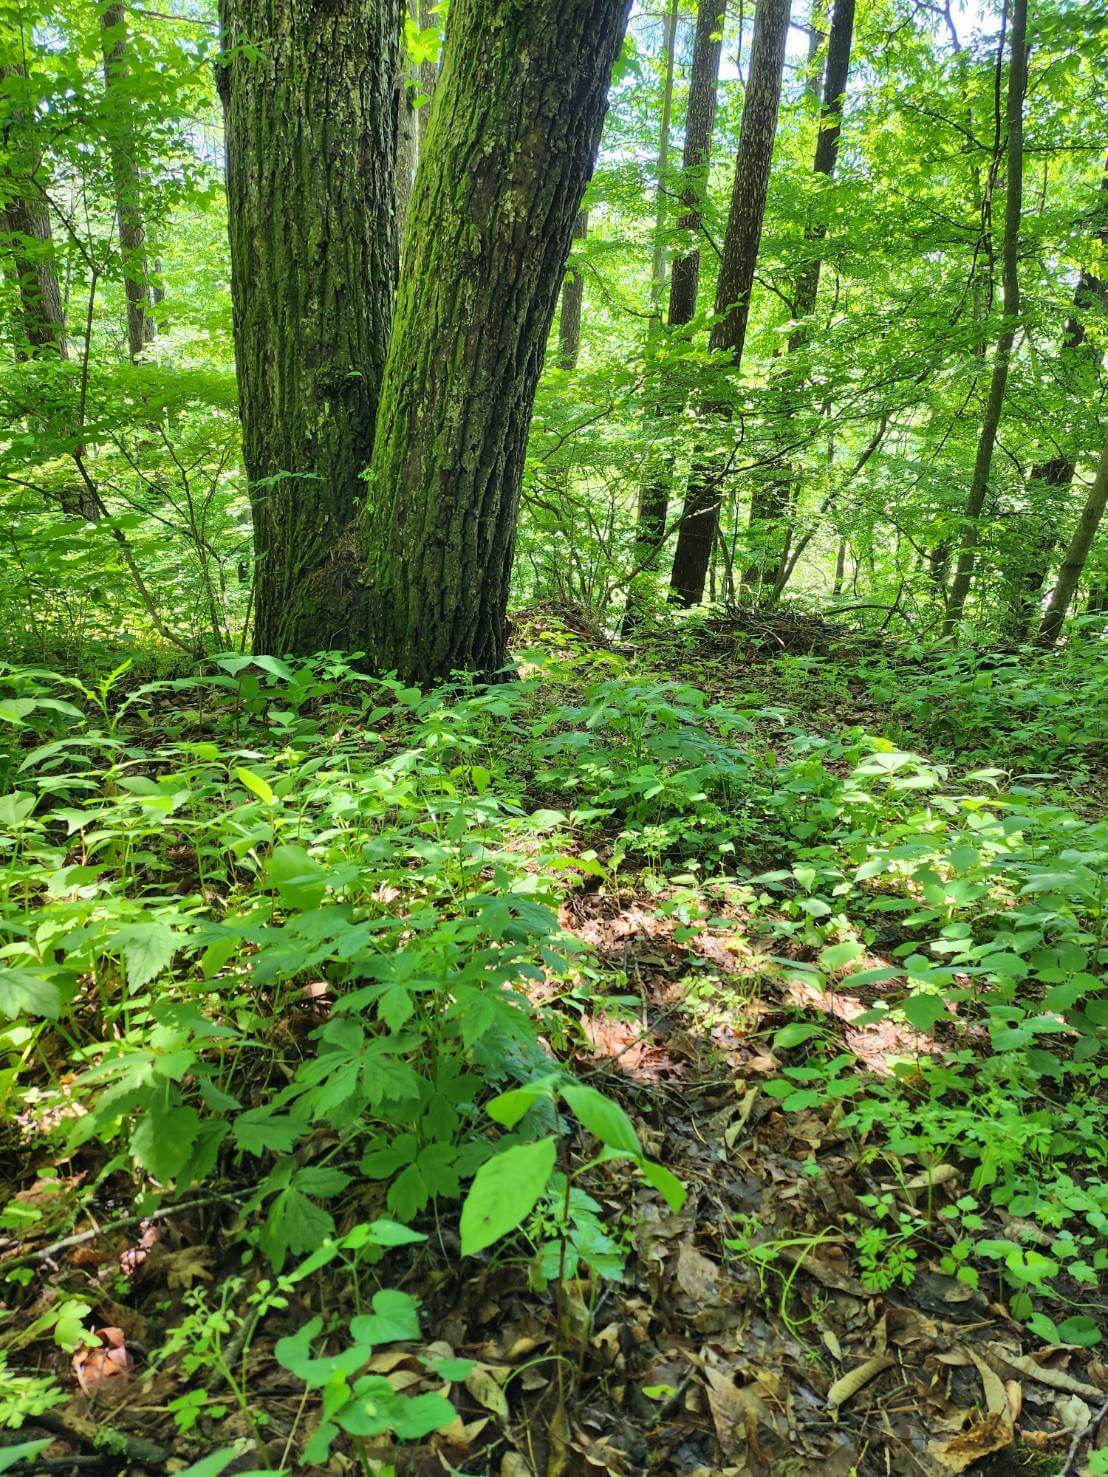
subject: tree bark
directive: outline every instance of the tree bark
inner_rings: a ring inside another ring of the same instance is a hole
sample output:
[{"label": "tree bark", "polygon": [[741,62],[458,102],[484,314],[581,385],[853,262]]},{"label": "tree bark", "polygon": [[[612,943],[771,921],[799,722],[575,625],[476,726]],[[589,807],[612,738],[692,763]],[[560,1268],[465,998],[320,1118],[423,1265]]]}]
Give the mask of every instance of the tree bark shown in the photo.
[{"label": "tree bark", "polygon": [[[431,103],[436,89],[439,72],[439,62],[428,59],[420,63],[419,74],[420,91],[424,100],[417,111],[418,131],[418,147],[420,154],[424,150],[431,110]],[[428,30],[435,22],[434,18],[437,7],[435,0],[419,0],[419,22],[421,29]]]},{"label": "tree bark", "polygon": [[[732,371],[740,368],[749,318],[750,299],[765,209],[778,117],[790,0],[761,0],[755,17],[749,76],[743,110],[732,195],[716,292],[716,320],[709,343],[713,349],[727,351]],[[718,460],[695,468],[686,494],[685,508],[674,556],[671,584],[674,600],[689,607],[702,599],[718,518],[725,463]],[[728,414],[725,405],[711,407],[718,415]]]},{"label": "tree bark", "polygon": [[[1028,531],[1029,562],[1017,575],[1012,599],[1010,624],[1014,634],[1022,639],[1035,620],[1035,602],[1046,582],[1052,555],[1058,539],[1057,525],[1063,500],[1073,481],[1075,466],[1073,455],[1065,451],[1031,468],[1030,483],[1050,490],[1045,521]],[[1108,284],[1085,268],[1079,277],[1061,345],[1060,369],[1070,395],[1084,400],[1090,394],[1101,357],[1100,347],[1087,337],[1088,314],[1108,310]],[[1097,234],[1102,247],[1108,248],[1108,162],[1101,178],[1100,212],[1103,219]]]},{"label": "tree bark", "polygon": [[[675,254],[671,266],[667,319],[669,329],[687,326],[696,315],[700,267],[699,233],[702,225],[715,116],[726,9],[725,0],[700,0],[696,22],[683,147],[681,200],[683,209],[676,228],[692,237],[690,248]],[[636,568],[647,576],[656,563],[665,535],[670,487],[673,479],[672,457],[662,469],[655,468],[640,489],[634,555]],[[637,620],[637,591],[633,583],[628,595],[624,629],[629,632]],[[669,410],[679,411],[684,395]],[[668,407],[659,405],[660,414]]]},{"label": "tree bark", "polygon": [[650,300],[650,333],[657,333],[661,325],[661,303],[665,285],[666,246],[665,227],[667,212],[666,179],[669,168],[670,143],[677,23],[678,19],[678,0],[669,0],[665,21],[663,92],[656,174],[655,219],[653,237]]},{"label": "tree bark", "polygon": [[677,230],[688,233],[692,241],[690,248],[675,255],[672,264],[667,318],[670,327],[687,325],[695,316],[699,282],[700,254],[698,235],[701,229],[716,109],[724,23],[726,10],[725,0],[699,0],[688,96],[682,166],[682,213],[677,222]]},{"label": "tree bark", "polygon": [[1028,0],[1011,0],[1011,25],[1008,87],[1006,105],[1008,166],[1002,250],[1002,302],[1003,322],[997,341],[989,389],[965,511],[960,550],[944,616],[943,635],[954,635],[961,621],[972,582],[979,538],[978,523],[988,490],[993,453],[1002,414],[1020,303],[1018,263],[1022,206],[1023,152],[1023,110],[1028,68],[1027,25]]},{"label": "tree bark", "polygon": [[8,158],[2,190],[4,200],[0,222],[7,238],[6,247],[18,290],[21,320],[15,335],[16,356],[22,358],[56,355],[67,359],[66,327],[50,221],[44,193],[36,180],[42,166],[41,151],[31,143],[17,93],[26,84],[27,74],[23,65],[0,65],[0,82],[6,102],[0,117],[0,144]]},{"label": "tree bark", "polygon": [[[843,103],[849,73],[856,0],[836,0],[832,13],[823,81],[820,127],[815,148],[813,170],[817,191],[835,176],[841,134]],[[771,605],[783,594],[786,563],[782,542],[789,539],[788,527],[778,527],[790,518],[797,501],[797,480],[787,469],[782,477],[765,479],[753,490],[749,524],[754,531],[763,526],[762,541],[774,543],[768,560],[761,558],[744,572],[744,585],[768,590]],[[787,350],[790,355],[806,348],[812,336],[811,318],[817,303],[827,226],[818,216],[805,224],[805,239],[809,253],[798,274],[794,287],[793,316],[796,325],[789,336]],[[785,391],[791,401],[798,402],[804,387],[803,370],[790,376],[792,382]]]},{"label": "tree bark", "polygon": [[[405,56],[401,84],[398,91],[398,105],[396,155],[394,186],[396,233],[398,252],[402,249],[412,188],[418,162],[420,131],[414,88],[418,86],[420,68],[412,65]],[[409,0],[407,11],[415,24],[419,22],[418,0]],[[399,41],[401,55],[404,56],[404,8],[402,6]]]},{"label": "tree bark", "polygon": [[[559,368],[570,371],[576,368],[579,355],[584,287],[584,279],[580,269],[571,263],[567,268],[563,284],[560,309],[557,363]],[[572,238],[575,242],[587,240],[589,214],[587,208],[582,207],[578,214],[574,225]]]},{"label": "tree bark", "polygon": [[1059,635],[1066,612],[1076,590],[1108,503],[1108,443],[1102,450],[1094,480],[1061,566],[1057,582],[1047,605],[1035,644],[1042,647],[1052,646]]},{"label": "tree bark", "polygon": [[223,45],[233,58],[218,74],[225,108],[233,312],[243,438],[255,537],[255,650],[304,654],[355,640],[352,610],[360,595],[332,554],[366,493],[362,474],[369,452],[385,363],[397,266],[393,185],[399,76],[397,0],[220,0]]},{"label": "tree bark", "polygon": [[142,193],[142,174],[137,155],[137,143],[132,117],[133,100],[130,96],[126,14],[121,0],[112,0],[100,13],[104,79],[110,117],[109,148],[127,317],[128,352],[131,359],[136,360],[152,337],[152,326],[148,321],[148,285]]},{"label": "tree bark", "polygon": [[454,0],[427,145],[413,194],[406,259],[375,432],[366,509],[360,521],[369,594],[369,645],[377,666],[428,683],[461,668],[489,675],[504,665],[507,637],[506,607],[529,417],[577,213],[596,155],[610,77],[626,23],[628,0]]}]

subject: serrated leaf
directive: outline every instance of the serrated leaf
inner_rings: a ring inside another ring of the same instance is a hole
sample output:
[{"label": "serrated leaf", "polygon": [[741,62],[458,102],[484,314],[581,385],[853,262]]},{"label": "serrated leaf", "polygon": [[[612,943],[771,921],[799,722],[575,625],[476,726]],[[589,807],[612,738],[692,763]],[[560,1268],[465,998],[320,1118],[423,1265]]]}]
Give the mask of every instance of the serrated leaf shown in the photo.
[{"label": "serrated leaf", "polygon": [[0,1013],[13,1020],[20,1016],[43,1017],[56,1020],[60,1016],[61,1006],[60,993],[56,985],[29,970],[13,968],[0,968]]},{"label": "serrated leaf", "polygon": [[132,993],[142,988],[168,967],[181,943],[180,937],[168,926],[160,922],[150,921],[128,925],[116,931],[110,938],[111,947],[124,959],[128,987]]}]

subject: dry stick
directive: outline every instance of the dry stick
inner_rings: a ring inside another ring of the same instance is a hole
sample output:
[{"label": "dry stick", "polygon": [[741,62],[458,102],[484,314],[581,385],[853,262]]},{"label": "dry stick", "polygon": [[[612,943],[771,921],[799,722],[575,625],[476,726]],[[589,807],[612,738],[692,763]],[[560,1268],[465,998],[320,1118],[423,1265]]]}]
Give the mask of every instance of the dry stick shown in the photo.
[{"label": "dry stick", "polygon": [[[0,1270],[5,1271],[24,1264],[53,1259],[54,1254],[89,1242],[131,1225],[157,1221],[198,1208],[213,1204],[243,1199],[240,1195],[214,1193],[210,1195],[155,1211],[148,1215],[132,1214],[88,1231],[64,1238],[42,1249],[0,1262]],[[0,1244],[0,1249],[7,1246],[17,1244],[13,1239]]]}]

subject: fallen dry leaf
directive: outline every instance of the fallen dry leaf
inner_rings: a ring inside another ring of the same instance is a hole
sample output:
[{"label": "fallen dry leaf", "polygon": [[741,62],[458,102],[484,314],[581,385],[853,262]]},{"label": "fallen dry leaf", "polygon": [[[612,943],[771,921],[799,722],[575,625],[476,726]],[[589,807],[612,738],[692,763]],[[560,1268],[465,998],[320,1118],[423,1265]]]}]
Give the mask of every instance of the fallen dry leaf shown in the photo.
[{"label": "fallen dry leaf", "polygon": [[895,1363],[893,1357],[887,1354],[873,1357],[843,1376],[832,1385],[827,1396],[827,1409],[836,1412],[843,1406],[867,1384]]},{"label": "fallen dry leaf", "polygon": [[465,1378],[464,1383],[467,1390],[482,1407],[503,1420],[507,1420],[509,1412],[506,1397],[501,1380],[498,1375],[506,1375],[509,1371],[505,1369],[497,1371],[488,1365],[477,1363]]},{"label": "fallen dry leaf", "polygon": [[964,1432],[944,1442],[930,1444],[927,1451],[944,1473],[960,1473],[986,1457],[1009,1446],[1013,1439],[1013,1428],[1006,1413],[998,1412],[976,1421]]},{"label": "fallen dry leaf", "polygon": [[675,1268],[675,1278],[681,1290],[698,1303],[714,1302],[719,1295],[720,1268],[695,1247],[690,1240],[683,1240],[678,1247]]},{"label": "fallen dry leaf", "polygon": [[115,1327],[107,1327],[96,1330],[96,1336],[101,1342],[97,1345],[80,1345],[72,1356],[71,1367],[82,1392],[87,1395],[94,1394],[112,1379],[127,1379],[133,1370],[133,1359],[126,1347],[125,1336],[122,1329]]}]

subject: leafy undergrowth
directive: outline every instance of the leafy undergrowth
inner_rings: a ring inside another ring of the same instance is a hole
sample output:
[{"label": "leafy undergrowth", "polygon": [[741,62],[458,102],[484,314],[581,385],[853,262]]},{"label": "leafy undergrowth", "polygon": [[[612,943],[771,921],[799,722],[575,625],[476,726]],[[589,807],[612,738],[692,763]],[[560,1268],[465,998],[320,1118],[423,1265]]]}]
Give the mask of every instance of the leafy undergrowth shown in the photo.
[{"label": "leafy undergrowth", "polygon": [[945,656],[882,652],[760,654],[717,628],[620,655],[548,625],[527,628],[514,681],[424,694],[359,674],[337,656],[299,664],[227,656],[198,674],[137,686],[130,672],[89,684],[25,666],[3,672],[3,1172],[0,1353],[0,1469],[168,1472],[755,1473],[1107,1471],[1107,1258],[1104,912],[1108,825],[1095,814],[1097,663],[1077,649],[1033,666]]}]

